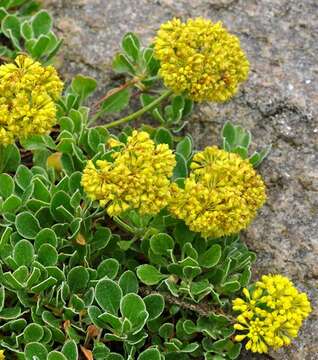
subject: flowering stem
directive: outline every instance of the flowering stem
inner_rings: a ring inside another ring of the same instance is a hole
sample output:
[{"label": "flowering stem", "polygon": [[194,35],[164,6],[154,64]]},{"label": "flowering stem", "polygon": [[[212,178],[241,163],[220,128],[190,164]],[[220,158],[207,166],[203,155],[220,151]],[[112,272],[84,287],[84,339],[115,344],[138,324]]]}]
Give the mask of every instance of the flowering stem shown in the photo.
[{"label": "flowering stem", "polygon": [[[153,109],[165,99],[169,97],[172,93],[172,91],[168,90],[152,102],[135,112],[127,116],[109,123],[104,125],[103,127],[106,128],[111,128],[133,120],[138,118],[145,113]],[[90,123],[92,123],[97,120],[97,119],[101,114],[102,113],[97,113]]]},{"label": "flowering stem", "polygon": [[117,216],[113,217],[113,220],[123,229],[130,233],[135,234],[135,229],[128,224],[123,221]]}]

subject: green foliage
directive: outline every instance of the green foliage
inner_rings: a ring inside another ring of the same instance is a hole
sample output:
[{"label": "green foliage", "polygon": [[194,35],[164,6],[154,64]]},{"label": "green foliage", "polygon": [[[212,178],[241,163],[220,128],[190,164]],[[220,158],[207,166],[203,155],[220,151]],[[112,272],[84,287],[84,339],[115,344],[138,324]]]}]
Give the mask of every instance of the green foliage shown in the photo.
[{"label": "green foliage", "polygon": [[[63,359],[75,359],[88,336],[89,342],[85,342],[97,359],[127,358],[150,359],[183,357],[210,358],[219,355],[227,359],[235,359],[241,347],[230,340],[233,330],[231,316],[223,315],[228,313],[231,299],[249,282],[251,265],[255,257],[240,240],[238,236],[219,239],[204,239],[187,229],[183,222],[174,220],[164,212],[152,218],[144,218],[132,211],[122,219],[140,240],[127,241],[128,232],[119,225],[109,228],[104,225],[110,221],[103,210],[86,198],[80,185],[81,171],[88,157],[107,158],[105,147],[109,134],[101,128],[87,129],[87,112],[80,104],[77,109],[72,108],[67,116],[62,114],[60,134],[55,142],[42,136],[29,139],[24,144],[27,149],[32,149],[34,166],[30,168],[22,164],[18,166],[14,177],[2,172],[0,186],[1,205],[0,209],[1,261],[3,269],[1,284],[3,301],[15,304],[13,308],[1,310],[4,339],[1,344],[9,351],[24,355],[27,360],[35,354],[38,358]],[[186,175],[192,154],[192,140],[188,135],[177,142],[168,129],[160,128],[151,132],[156,143],[168,143],[183,160],[183,169],[178,163],[176,176],[179,180]],[[57,150],[61,152],[62,172],[37,161],[41,152],[52,154]],[[22,336],[17,338],[12,331],[13,326],[23,327]],[[99,342],[97,338],[118,344],[114,349]],[[126,128],[118,137],[124,142],[131,129]],[[207,304],[203,314],[199,304]],[[172,315],[174,322],[168,322]]]},{"label": "green foliage", "polygon": [[[100,107],[90,110],[86,105],[98,86],[94,79],[80,75],[74,78],[58,103],[58,129],[50,135],[33,136],[16,145],[0,146],[0,312],[1,346],[9,357],[28,360],[75,360],[81,358],[104,360],[143,360],[204,359],[208,360],[237,359],[242,345],[233,342],[234,329],[231,302],[249,283],[255,256],[240,239],[238,235],[218,239],[204,238],[188,229],[184,222],[174,219],[165,209],[155,216],[141,216],[134,211],[127,212],[119,218],[111,219],[96,201],[88,199],[81,186],[82,172],[88,160],[111,160],[112,149],[106,146],[111,134],[104,126],[91,126],[98,116],[126,110],[132,97],[137,97],[143,107],[151,105],[163,90],[158,76],[159,62],[154,58],[152,46],[144,47],[134,33],[127,33],[122,40],[121,52],[114,57],[113,70],[125,76],[125,84],[115,84],[99,103]],[[44,10],[39,11],[37,1],[19,0],[0,0],[0,37],[8,40],[0,49],[0,56],[14,58],[18,52],[26,51],[35,59],[45,63],[51,61],[62,43],[53,33],[51,16]],[[176,160],[173,179],[182,188],[194,152],[192,137],[176,135],[186,124],[185,118],[192,112],[193,103],[182,95],[169,96],[163,103],[149,108],[148,114],[161,125],[156,128],[144,125],[142,129],[148,132],[156,144],[166,144],[175,152]],[[224,149],[247,158],[251,137],[249,132],[228,122],[224,126],[222,133]],[[248,159],[257,167],[268,154],[268,148],[255,153]],[[111,136],[125,144],[133,129],[127,126],[121,132]]]},{"label": "green foliage", "polygon": [[39,4],[35,1],[10,0],[8,1],[0,1],[0,36],[2,35],[10,41],[10,45],[0,45],[0,55],[9,58],[15,58],[18,53],[22,51],[28,53],[31,57],[44,63],[48,62],[56,55],[62,44],[62,40],[59,40],[52,30],[52,19],[48,12],[42,10],[35,12],[39,8]]},{"label": "green foliage", "polygon": [[251,144],[252,138],[250,131],[244,129],[240,126],[235,126],[230,122],[226,122],[223,127],[222,133],[223,141],[223,149],[229,152],[237,153],[244,159],[248,158],[252,165],[255,167],[259,166],[262,162],[268,155],[271,149],[271,146],[267,146],[259,152],[255,151],[251,156],[248,155],[249,151],[249,148]]}]

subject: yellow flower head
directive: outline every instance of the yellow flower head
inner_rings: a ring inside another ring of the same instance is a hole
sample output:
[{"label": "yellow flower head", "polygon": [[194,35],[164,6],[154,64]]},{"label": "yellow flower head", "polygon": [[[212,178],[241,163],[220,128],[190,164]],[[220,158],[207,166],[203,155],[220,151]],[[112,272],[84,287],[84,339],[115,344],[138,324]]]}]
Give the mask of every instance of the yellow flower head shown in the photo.
[{"label": "yellow flower head", "polygon": [[233,302],[233,310],[241,313],[237,317],[237,322],[234,326],[235,329],[242,332],[235,336],[237,341],[247,340],[246,349],[253,352],[264,353],[268,352],[269,347],[276,349],[290,344],[292,339],[296,337],[304,319],[308,316],[311,311],[311,306],[306,294],[298,291],[289,279],[281,275],[264,275],[260,281],[256,282],[251,293],[246,289],[242,290],[246,299],[236,298]]},{"label": "yellow flower head", "polygon": [[[97,161],[95,166],[93,162],[89,161],[83,173],[82,181],[82,185],[88,196],[93,200],[99,200],[101,206],[106,206],[109,216],[115,216],[129,209],[136,209],[142,214],[156,214],[167,205],[170,197],[170,179],[176,162],[173,153],[166,144],[162,144],[156,145],[150,138],[148,133],[134,131],[128,139],[127,144],[121,144],[118,151],[113,153],[113,162],[104,161]],[[110,146],[114,146],[115,142],[111,139]]]},{"label": "yellow flower head", "polygon": [[156,58],[160,60],[161,66],[159,72],[163,79],[166,86],[171,89],[176,93],[185,93],[188,97],[197,102],[208,101],[223,102],[228,100],[237,92],[239,84],[247,79],[249,68],[249,63],[243,50],[241,49],[239,39],[227,31],[220,22],[214,23],[206,19],[200,18],[190,19],[184,23],[175,18],[161,25],[154,42],[154,49]]},{"label": "yellow flower head", "polygon": [[5,360],[4,350],[0,350],[0,360]]},{"label": "yellow flower head", "polygon": [[32,135],[43,134],[48,133],[56,121],[56,109],[55,102],[61,94],[63,86],[62,82],[59,78],[56,71],[52,66],[44,67],[39,63],[24,55],[20,55],[15,59],[15,63],[12,63],[0,66],[0,145],[6,145],[12,143],[17,139],[24,139]]},{"label": "yellow flower head", "polygon": [[173,195],[169,207],[171,212],[178,218],[184,220],[191,230],[200,233],[205,237],[219,237],[236,233],[247,227],[255,216],[257,211],[263,204],[266,197],[264,184],[261,178],[256,172],[248,160],[243,160],[239,155],[221,150],[214,146],[209,147],[195,155],[191,164],[192,172],[189,177],[185,180],[184,190],[173,183],[172,187]]}]

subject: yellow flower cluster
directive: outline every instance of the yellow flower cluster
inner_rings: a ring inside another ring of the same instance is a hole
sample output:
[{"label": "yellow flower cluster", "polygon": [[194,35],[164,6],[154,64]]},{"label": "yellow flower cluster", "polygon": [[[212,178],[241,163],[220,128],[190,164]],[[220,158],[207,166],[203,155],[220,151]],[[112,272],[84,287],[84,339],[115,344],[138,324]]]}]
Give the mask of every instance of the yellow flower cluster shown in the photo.
[{"label": "yellow flower cluster", "polygon": [[247,79],[249,68],[249,63],[243,50],[241,49],[239,39],[227,31],[220,22],[214,23],[206,19],[200,18],[190,19],[185,23],[176,18],[161,25],[154,42],[155,57],[160,60],[161,66],[159,72],[163,79],[166,86],[171,89],[176,93],[185,93],[188,97],[197,102],[208,101],[222,102],[226,101],[230,98],[237,92],[239,84]]},{"label": "yellow flower cluster", "polygon": [[20,54],[14,61],[16,62],[0,66],[0,145],[6,145],[12,143],[17,139],[24,139],[32,135],[48,133],[56,121],[56,110],[55,101],[61,95],[63,84],[59,78],[56,71],[52,66],[44,67],[39,63],[28,57]]},{"label": "yellow flower cluster", "polygon": [[4,350],[0,350],[0,360],[5,360]]},{"label": "yellow flower cluster", "polygon": [[264,275],[261,280],[257,282],[255,286],[251,292],[245,288],[243,291],[246,299],[236,298],[233,302],[233,310],[238,311],[241,313],[237,318],[237,322],[234,326],[235,329],[244,332],[235,337],[236,341],[248,340],[246,344],[246,349],[253,352],[262,353],[268,352],[269,347],[276,349],[291,343],[291,339],[296,337],[304,319],[308,316],[311,311],[311,306],[306,294],[298,291],[289,279],[281,275]]},{"label": "yellow flower cluster", "polygon": [[93,162],[89,161],[83,173],[82,182],[85,191],[92,200],[99,200],[101,206],[106,206],[109,216],[116,216],[129,209],[136,209],[142,214],[156,214],[167,205],[170,198],[170,179],[176,162],[175,157],[172,152],[166,144],[162,144],[156,145],[150,138],[148,133],[133,131],[132,136],[128,137],[127,145],[122,144],[112,139],[108,144],[112,147],[117,147],[118,151],[113,152],[113,162],[103,161],[97,161],[95,166]]},{"label": "yellow flower cluster", "polygon": [[248,160],[243,160],[239,155],[221,150],[214,146],[209,147],[195,155],[191,164],[192,171],[190,175],[185,181],[184,189],[179,187],[175,183],[172,187],[172,199],[169,206],[170,211],[178,218],[184,220],[188,227],[193,231],[201,233],[205,237],[212,237],[214,238],[234,234],[247,227],[255,216],[257,211],[263,204],[266,197],[264,184],[261,178],[256,172]]}]

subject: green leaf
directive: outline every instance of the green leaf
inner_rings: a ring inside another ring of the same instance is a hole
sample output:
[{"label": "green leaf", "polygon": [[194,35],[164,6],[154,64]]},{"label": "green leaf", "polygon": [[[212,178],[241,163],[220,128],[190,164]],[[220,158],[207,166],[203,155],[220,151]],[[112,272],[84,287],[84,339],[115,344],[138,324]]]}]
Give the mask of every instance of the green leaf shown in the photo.
[{"label": "green leaf", "polygon": [[159,334],[162,338],[167,339],[172,337],[174,333],[174,325],[171,323],[164,323],[159,329]]},{"label": "green leaf", "polygon": [[231,281],[224,283],[222,286],[222,292],[226,293],[230,293],[238,291],[241,287],[240,283],[237,281]]},{"label": "green leaf", "polygon": [[150,294],[143,298],[147,311],[149,314],[149,321],[152,320],[156,319],[162,314],[165,305],[163,296],[159,294]]},{"label": "green leaf", "polygon": [[21,309],[18,307],[12,307],[8,308],[4,308],[0,313],[0,319],[5,320],[10,320],[19,318],[21,315]]},{"label": "green leaf", "polygon": [[5,289],[3,285],[1,285],[0,290],[0,313],[3,310],[5,302]]},{"label": "green leaf", "polygon": [[58,259],[58,254],[56,248],[51,245],[52,244],[44,244],[42,245],[41,245],[38,251],[38,260],[42,265],[47,266],[52,266],[56,264]]},{"label": "green leaf", "polygon": [[248,268],[245,268],[241,275],[239,279],[239,281],[241,285],[241,287],[246,287],[248,285],[251,278],[251,272],[250,268],[246,267]]},{"label": "green leaf", "polygon": [[144,48],[142,53],[145,64],[149,74],[152,76],[158,75],[157,74],[160,67],[160,63],[154,56],[154,52],[153,48]]},{"label": "green leaf", "polygon": [[185,106],[185,101],[183,97],[181,96],[175,96],[172,101],[172,111],[173,117],[172,115],[173,121],[173,122],[177,123],[182,119],[184,106]]},{"label": "green leaf", "polygon": [[250,158],[249,161],[252,163],[253,167],[258,167],[269,154],[271,150],[271,145],[270,145],[266,147],[258,153],[259,152],[255,152]]},{"label": "green leaf", "polygon": [[39,293],[51,287],[57,283],[57,280],[53,277],[48,277],[47,279],[36,285],[31,288],[31,291],[37,293]]},{"label": "green leaf", "polygon": [[150,240],[150,247],[153,252],[158,255],[165,255],[169,252],[168,251],[173,249],[174,247],[174,242],[173,238],[169,235],[164,233],[160,233],[152,236]]},{"label": "green leaf", "polygon": [[239,356],[241,352],[242,344],[240,343],[235,343],[237,344],[233,344],[233,345],[230,350],[229,350],[227,354],[231,360],[237,359]]},{"label": "green leaf", "polygon": [[[138,295],[134,293],[129,293],[124,296],[121,300],[120,305],[120,310],[122,315],[130,321],[133,327],[140,327],[144,325],[144,316],[140,314],[142,314],[146,313],[146,306],[141,297]],[[148,312],[146,316],[148,317]]]},{"label": "green leaf", "polygon": [[24,21],[21,26],[21,34],[24,39],[25,40],[29,40],[33,37],[33,33],[32,28],[28,21]]},{"label": "green leaf", "polygon": [[20,36],[20,29],[21,25],[19,20],[17,16],[13,15],[7,15],[2,21],[1,25],[1,29],[4,34],[5,35],[9,38],[12,39],[12,35],[16,40],[19,40]]},{"label": "green leaf", "polygon": [[77,360],[78,358],[78,351],[76,343],[74,340],[69,340],[63,345],[62,352],[66,357],[69,360]]},{"label": "green leaf", "polygon": [[15,180],[16,182],[22,190],[26,190],[26,188],[30,185],[32,178],[32,173],[26,166],[22,165],[20,165],[17,170],[15,176]]},{"label": "green leaf", "polygon": [[99,132],[97,128],[90,128],[88,132],[88,144],[91,149],[95,152],[98,152],[99,145],[102,143],[101,137]]},{"label": "green leaf", "polygon": [[17,196],[16,195],[12,195],[6,199],[3,204],[2,207],[3,212],[11,213],[15,213],[22,204],[22,203],[21,199]]},{"label": "green leaf", "polygon": [[199,275],[201,272],[201,268],[198,266],[186,266],[182,268],[183,274],[187,279],[192,279]]},{"label": "green leaf", "polygon": [[61,191],[56,192],[53,196],[51,200],[50,209],[52,215],[55,219],[56,221],[61,222],[70,222],[74,219],[72,215],[74,211],[70,203],[71,198],[70,197],[65,191],[61,190]]},{"label": "green leaf", "polygon": [[173,137],[170,131],[164,128],[158,128],[156,131],[154,139],[157,144],[168,144],[169,146],[169,148],[173,148]]},{"label": "green leaf", "polygon": [[130,59],[135,62],[139,59],[140,42],[138,38],[135,34],[134,34],[130,32],[125,34],[122,40],[122,47],[125,52]]},{"label": "green leaf", "polygon": [[49,244],[53,246],[53,247],[57,247],[57,237],[55,233],[52,229],[48,228],[42,228],[36,236],[34,244],[34,247],[37,252],[39,248],[40,248],[42,244]]},{"label": "green leaf", "polygon": [[40,35],[40,36],[36,41],[33,46],[31,50],[31,55],[36,59],[40,59],[41,57],[45,52],[50,42],[50,38],[48,36],[44,35]]},{"label": "green leaf", "polygon": [[125,90],[118,91],[107,97],[107,99],[102,103],[101,107],[104,113],[105,112],[118,112],[122,110],[127,106],[128,106],[130,97],[130,93],[129,89],[123,89]]},{"label": "green leaf", "polygon": [[192,142],[192,138],[188,135],[187,135],[177,144],[176,148],[176,152],[182,155],[185,159],[189,159],[191,157],[192,151],[192,146],[193,148]]},{"label": "green leaf", "polygon": [[55,143],[53,140],[49,135],[34,135],[29,137],[21,142],[22,145],[25,149],[34,151],[35,150],[44,150],[48,148],[55,151],[56,147]]},{"label": "green leaf", "polygon": [[8,12],[5,9],[10,0],[0,0],[0,23],[7,14],[8,16]]},{"label": "green leaf", "polygon": [[[93,355],[94,359],[98,360],[102,360],[109,359],[108,356],[110,352],[109,348],[104,344],[103,343],[95,342],[94,344]],[[72,360],[74,359],[69,359]]]},{"label": "green leaf", "polygon": [[161,272],[154,267],[154,266],[146,264],[137,267],[137,275],[138,277],[144,284],[149,285],[154,285],[158,283],[162,280],[166,278],[167,276],[160,273]]},{"label": "green leaf", "polygon": [[47,34],[51,31],[53,22],[51,17],[46,10],[42,10],[35,15],[32,20],[32,29],[35,36],[37,38],[42,34]]},{"label": "green leaf", "polygon": [[114,71],[115,71],[118,73],[127,73],[133,75],[135,74],[135,70],[133,66],[127,58],[127,57],[122,54],[119,53],[115,55],[112,65]]},{"label": "green leaf", "polygon": [[111,279],[114,279],[116,276],[118,272],[119,268],[119,263],[116,259],[110,258],[103,260],[99,265],[97,269],[97,274],[99,279],[104,278],[102,277],[107,277]]},{"label": "green leaf", "polygon": [[24,265],[28,266],[29,265],[33,262],[34,258],[34,250],[32,244],[27,240],[20,240],[15,246],[13,252],[13,257],[15,261],[19,266]]},{"label": "green leaf", "polygon": [[23,334],[25,342],[27,343],[40,341],[43,337],[44,335],[44,331],[42,326],[38,324],[34,323],[31,323],[25,328]]},{"label": "green leaf", "polygon": [[97,85],[97,81],[94,79],[90,77],[86,77],[82,75],[77,75],[73,78],[71,86],[74,91],[80,96],[81,102],[86,100],[96,89]]},{"label": "green leaf", "polygon": [[33,239],[36,237],[40,230],[40,225],[38,221],[31,213],[27,212],[20,212],[22,213],[18,214],[15,220],[15,225],[18,232],[21,236],[27,239]]},{"label": "green leaf", "polygon": [[17,169],[19,165],[21,160],[20,156],[20,152],[15,144],[12,144],[8,145],[4,148],[2,148],[2,153],[4,160],[4,166],[2,170],[0,167],[0,171],[2,171],[15,172]]},{"label": "green leaf", "polygon": [[67,278],[67,282],[70,288],[71,292],[76,293],[80,291],[81,290],[86,289],[87,286],[89,281],[89,274],[87,269],[81,266],[77,266],[77,267],[72,268],[68,274]]},{"label": "green leaf", "polygon": [[110,325],[115,331],[116,332],[120,332],[122,329],[122,323],[121,319],[117,316],[113,315],[108,312],[106,312],[98,316],[98,319],[105,323],[106,324]]},{"label": "green leaf", "polygon": [[32,343],[28,343],[25,347],[24,353],[25,353],[26,360],[32,360],[36,359],[43,360],[47,360],[47,358],[48,352],[45,346],[40,343],[34,342],[30,342]]},{"label": "green leaf", "polygon": [[12,177],[7,174],[3,173],[4,174],[0,174],[0,197],[2,197],[4,199],[8,198],[11,194],[13,194],[15,186],[14,187],[14,182],[12,178]]},{"label": "green leaf", "polygon": [[199,264],[204,267],[209,268],[216,266],[220,259],[222,254],[222,250],[220,245],[216,244],[214,244],[206,251],[199,257]]},{"label": "green leaf", "polygon": [[124,360],[123,356],[119,355],[121,354],[111,352],[107,357],[107,360]]},{"label": "green leaf", "polygon": [[12,233],[13,231],[11,227],[7,226],[3,232],[0,237],[0,254],[1,252],[1,251],[9,241]]},{"label": "green leaf", "polygon": [[191,335],[197,332],[197,327],[193,321],[188,319],[183,322],[183,328],[186,333],[186,334]]},{"label": "green leaf", "polygon": [[109,279],[101,279],[97,284],[95,290],[95,295],[97,303],[101,306],[104,311],[107,311],[114,315],[117,315],[120,306],[120,302],[122,297],[122,291],[120,287],[113,281]]},{"label": "green leaf", "polygon": [[230,145],[234,145],[235,144],[236,134],[235,128],[231,122],[227,121],[224,125],[222,131],[222,137],[226,139],[226,140]]},{"label": "green leaf", "polygon": [[232,152],[238,154],[242,159],[246,159],[248,156],[248,152],[247,148],[246,148],[242,146],[237,146],[232,149]]},{"label": "green leaf", "polygon": [[123,273],[119,279],[119,285],[121,288],[124,296],[125,295],[129,293],[137,293],[139,288],[138,281],[135,274],[132,271],[128,270]]},{"label": "green leaf", "polygon": [[138,360],[160,360],[161,358],[159,350],[156,348],[149,348],[144,351],[138,356]]},{"label": "green leaf", "polygon": [[68,360],[66,356],[62,353],[57,351],[51,351],[48,355],[47,360]]},{"label": "green leaf", "polygon": [[183,155],[179,154],[181,153],[177,153],[175,154],[176,160],[176,165],[174,169],[173,176],[174,179],[182,178],[186,178],[188,174],[188,169],[186,160]]}]

